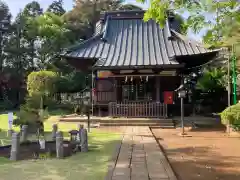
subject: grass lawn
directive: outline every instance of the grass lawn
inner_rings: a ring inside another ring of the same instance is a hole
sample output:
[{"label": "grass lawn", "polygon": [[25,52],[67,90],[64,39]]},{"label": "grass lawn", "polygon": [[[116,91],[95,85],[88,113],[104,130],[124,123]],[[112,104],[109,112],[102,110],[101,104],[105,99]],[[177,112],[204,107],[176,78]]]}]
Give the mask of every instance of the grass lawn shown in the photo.
[{"label": "grass lawn", "polygon": [[[35,180],[80,180],[99,180],[104,179],[107,171],[107,167],[108,159],[111,157],[116,145],[120,139],[120,135],[117,133],[104,132],[101,130],[93,129],[89,135],[89,147],[90,151],[86,153],[78,153],[68,158],[61,160],[56,159],[40,160],[34,160],[13,162],[9,162],[8,160],[0,158],[0,180],[12,180],[19,179],[24,180],[28,179]],[[0,128],[3,130],[0,134],[0,138],[6,140],[6,132],[3,132],[8,129],[7,114],[3,115],[0,115]],[[60,131],[66,132],[72,129],[77,129],[77,123],[58,123]],[[56,123],[58,116],[51,116],[45,123],[45,131],[50,131],[52,124]]]}]

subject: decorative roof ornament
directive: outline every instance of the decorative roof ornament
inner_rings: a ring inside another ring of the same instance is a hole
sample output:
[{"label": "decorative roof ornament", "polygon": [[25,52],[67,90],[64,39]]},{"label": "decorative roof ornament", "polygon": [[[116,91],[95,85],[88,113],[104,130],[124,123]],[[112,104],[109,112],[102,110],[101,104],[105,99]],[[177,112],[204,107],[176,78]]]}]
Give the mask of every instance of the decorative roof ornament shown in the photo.
[{"label": "decorative roof ornament", "polygon": [[169,22],[168,17],[166,20],[166,28],[165,26],[167,33],[167,37],[169,40],[173,38],[172,34],[171,34]]},{"label": "decorative roof ornament", "polygon": [[108,30],[109,22],[110,17],[108,15],[106,21],[103,32],[103,35],[101,39],[104,41],[107,41],[107,34]]}]

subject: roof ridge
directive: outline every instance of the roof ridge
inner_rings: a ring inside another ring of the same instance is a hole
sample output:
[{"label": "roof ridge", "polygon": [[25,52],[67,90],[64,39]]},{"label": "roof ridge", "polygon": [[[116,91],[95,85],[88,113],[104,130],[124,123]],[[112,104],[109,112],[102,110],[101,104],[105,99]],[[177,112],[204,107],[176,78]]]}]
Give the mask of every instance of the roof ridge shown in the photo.
[{"label": "roof ridge", "polygon": [[115,10],[113,11],[102,11],[101,14],[114,14],[117,13],[115,14],[120,13],[135,13],[142,12],[146,12],[146,10]]}]

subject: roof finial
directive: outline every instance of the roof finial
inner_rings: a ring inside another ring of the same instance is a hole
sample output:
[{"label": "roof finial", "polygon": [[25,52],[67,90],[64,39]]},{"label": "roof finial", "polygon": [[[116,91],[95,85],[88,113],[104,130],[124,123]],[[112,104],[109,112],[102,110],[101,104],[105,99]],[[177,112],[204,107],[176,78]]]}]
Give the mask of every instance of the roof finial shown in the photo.
[{"label": "roof finial", "polygon": [[107,39],[107,35],[109,20],[109,16],[107,16],[107,17],[104,28],[103,33],[103,37],[101,38],[103,41],[107,41],[106,37]]},{"label": "roof finial", "polygon": [[171,31],[170,30],[169,19],[167,18],[166,22],[166,26],[165,26],[167,33],[168,40],[169,39],[173,38],[172,37]]}]

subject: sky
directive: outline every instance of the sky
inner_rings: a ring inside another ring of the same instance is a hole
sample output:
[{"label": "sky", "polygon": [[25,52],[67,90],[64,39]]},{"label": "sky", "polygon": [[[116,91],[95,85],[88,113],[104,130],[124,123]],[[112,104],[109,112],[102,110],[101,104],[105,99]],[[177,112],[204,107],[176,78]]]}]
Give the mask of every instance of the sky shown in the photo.
[{"label": "sky", "polygon": [[[8,5],[14,17],[15,17],[18,12],[25,7],[26,4],[31,2],[33,0],[4,0]],[[45,9],[51,4],[53,0],[37,0],[41,5],[43,9]],[[64,6],[66,10],[71,10],[73,5],[73,0],[64,0]],[[145,9],[147,8],[149,3],[148,2],[144,4],[138,3],[136,3],[136,0],[126,0],[126,3],[129,3],[138,5],[144,8]]]},{"label": "sky", "polygon": [[[24,8],[26,4],[30,3],[33,0],[2,0],[5,1],[7,3],[13,16],[13,18],[16,17],[17,13],[22,9]],[[145,4],[137,3],[136,4],[136,0],[125,0],[125,3],[128,3],[137,5],[143,8],[143,9],[147,9],[149,6],[149,0],[147,0]],[[37,0],[41,5],[41,7],[45,10],[51,4],[53,0]],[[190,31],[188,34],[190,38],[193,38],[200,41],[203,34],[204,34],[205,30],[204,30],[199,33],[200,34],[195,34]],[[64,8],[67,10],[71,10],[73,6],[73,0],[64,0]]]}]

